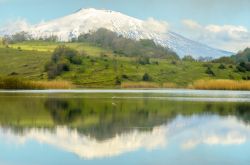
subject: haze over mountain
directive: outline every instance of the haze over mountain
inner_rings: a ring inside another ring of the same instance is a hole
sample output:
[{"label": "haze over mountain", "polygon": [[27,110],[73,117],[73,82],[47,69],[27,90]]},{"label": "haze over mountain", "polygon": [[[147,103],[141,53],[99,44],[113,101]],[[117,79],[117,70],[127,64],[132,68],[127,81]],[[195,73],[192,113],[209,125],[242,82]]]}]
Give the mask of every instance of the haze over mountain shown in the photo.
[{"label": "haze over mountain", "polygon": [[145,21],[141,20],[125,15],[121,13],[108,10],[99,10],[91,8],[89,9],[81,9],[74,13],[64,17],[50,21],[41,23],[36,25],[29,25],[23,22],[19,23],[0,29],[0,35],[8,35],[13,34],[17,32],[24,31],[29,33],[35,38],[48,37],[54,35],[58,36],[60,41],[69,41],[73,38],[77,37],[81,34],[95,31],[100,28],[105,28],[125,37],[137,40],[142,39],[152,39],[158,44],[171,49],[177,53],[181,57],[187,55],[191,55],[196,58],[202,57],[207,58],[211,57],[214,58],[231,55],[233,53],[213,48],[195,41],[193,41],[173,32],[168,29],[167,23],[158,21],[151,19]]}]

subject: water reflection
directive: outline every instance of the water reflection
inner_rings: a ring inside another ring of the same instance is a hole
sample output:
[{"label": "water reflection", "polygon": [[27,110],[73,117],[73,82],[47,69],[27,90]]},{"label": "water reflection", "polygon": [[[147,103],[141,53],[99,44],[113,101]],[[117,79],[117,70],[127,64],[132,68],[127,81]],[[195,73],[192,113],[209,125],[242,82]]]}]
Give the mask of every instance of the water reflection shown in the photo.
[{"label": "water reflection", "polygon": [[193,150],[200,146],[226,146],[233,145],[240,146],[249,142],[250,138],[250,103],[238,102],[197,102],[149,99],[120,99],[108,97],[94,97],[83,95],[77,97],[66,95],[59,95],[49,96],[45,95],[28,98],[23,96],[9,95],[6,97],[0,97],[0,122],[1,126],[0,131],[0,140],[7,143],[20,145],[24,145],[32,141],[56,147],[66,152],[72,153],[84,159],[97,159],[122,155],[126,153],[135,152],[141,150],[151,151],[167,149],[172,143],[176,143],[179,148],[184,151]]},{"label": "water reflection", "polygon": [[89,159],[108,157],[119,155],[128,152],[135,151],[140,149],[151,150],[167,147],[168,141],[171,141],[178,136],[179,147],[185,150],[189,149],[193,149],[199,145],[241,145],[250,140],[250,127],[243,123],[239,123],[236,118],[232,117],[226,118],[219,118],[216,116],[194,116],[192,117],[178,117],[172,122],[166,125],[155,127],[150,131],[131,130],[131,131],[121,134],[106,140],[99,140],[79,132],[75,129],[70,129],[66,127],[56,127],[53,131],[46,129],[42,129],[36,128],[26,129],[20,134],[15,133],[12,129],[8,128],[7,129],[1,128],[0,131],[0,139],[11,143],[24,144],[29,141],[34,140],[40,143],[54,146],[77,155],[82,158]]}]

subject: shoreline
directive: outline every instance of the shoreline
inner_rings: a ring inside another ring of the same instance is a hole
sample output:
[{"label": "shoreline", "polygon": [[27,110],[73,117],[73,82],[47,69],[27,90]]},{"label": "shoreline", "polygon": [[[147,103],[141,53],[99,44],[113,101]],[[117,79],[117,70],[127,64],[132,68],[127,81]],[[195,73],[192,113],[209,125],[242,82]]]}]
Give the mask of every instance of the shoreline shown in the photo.
[{"label": "shoreline", "polygon": [[218,93],[232,94],[235,93],[250,94],[250,90],[218,90],[198,89],[178,88],[144,88],[146,89],[138,88],[128,89],[116,88],[112,89],[112,88],[107,89],[89,88],[80,88],[78,89],[0,89],[0,93],[136,93],[146,93],[165,94],[186,94],[186,93],[190,94],[203,93],[212,94],[216,95]]}]

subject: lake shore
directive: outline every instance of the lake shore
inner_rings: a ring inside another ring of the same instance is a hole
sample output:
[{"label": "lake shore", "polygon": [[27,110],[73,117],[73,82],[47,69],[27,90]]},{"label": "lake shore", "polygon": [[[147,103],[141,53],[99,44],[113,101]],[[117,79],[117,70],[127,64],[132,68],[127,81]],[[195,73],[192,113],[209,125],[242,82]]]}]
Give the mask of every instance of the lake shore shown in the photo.
[{"label": "lake shore", "polygon": [[250,81],[244,80],[230,80],[224,79],[210,80],[206,80],[204,79],[195,81],[185,86],[178,86],[177,84],[170,82],[161,83],[153,82],[123,82],[119,84],[112,86],[114,87],[98,86],[99,87],[91,86],[92,87],[76,84],[78,85],[71,83],[73,82],[63,80],[45,81],[30,81],[21,79],[13,78],[0,78],[0,89],[13,90],[35,90],[58,89],[73,89],[77,90],[82,89],[184,89],[207,90],[239,90],[243,91],[246,90],[250,90]]}]

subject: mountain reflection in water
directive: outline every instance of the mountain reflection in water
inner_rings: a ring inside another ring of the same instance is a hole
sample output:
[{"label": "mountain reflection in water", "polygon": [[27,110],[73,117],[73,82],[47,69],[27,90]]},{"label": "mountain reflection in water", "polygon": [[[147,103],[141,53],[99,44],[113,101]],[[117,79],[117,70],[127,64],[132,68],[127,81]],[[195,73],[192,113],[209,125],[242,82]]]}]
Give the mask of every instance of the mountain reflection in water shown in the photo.
[{"label": "mountain reflection in water", "polygon": [[53,146],[65,151],[76,155],[83,159],[94,159],[99,158],[112,157],[135,151],[141,150],[152,151],[167,148],[170,142],[175,141],[182,150],[190,150],[202,145],[213,146],[220,145],[224,146],[229,145],[243,145],[250,141],[250,103],[238,102],[194,102],[184,101],[162,100],[144,98],[138,99],[116,99],[109,97],[103,97],[95,95],[81,95],[77,97],[69,95],[59,95],[49,96],[45,95],[33,97],[28,97],[21,95],[15,95],[10,94],[6,97],[0,96],[0,122],[1,126],[0,131],[0,140],[5,142],[20,145],[33,141]]}]

